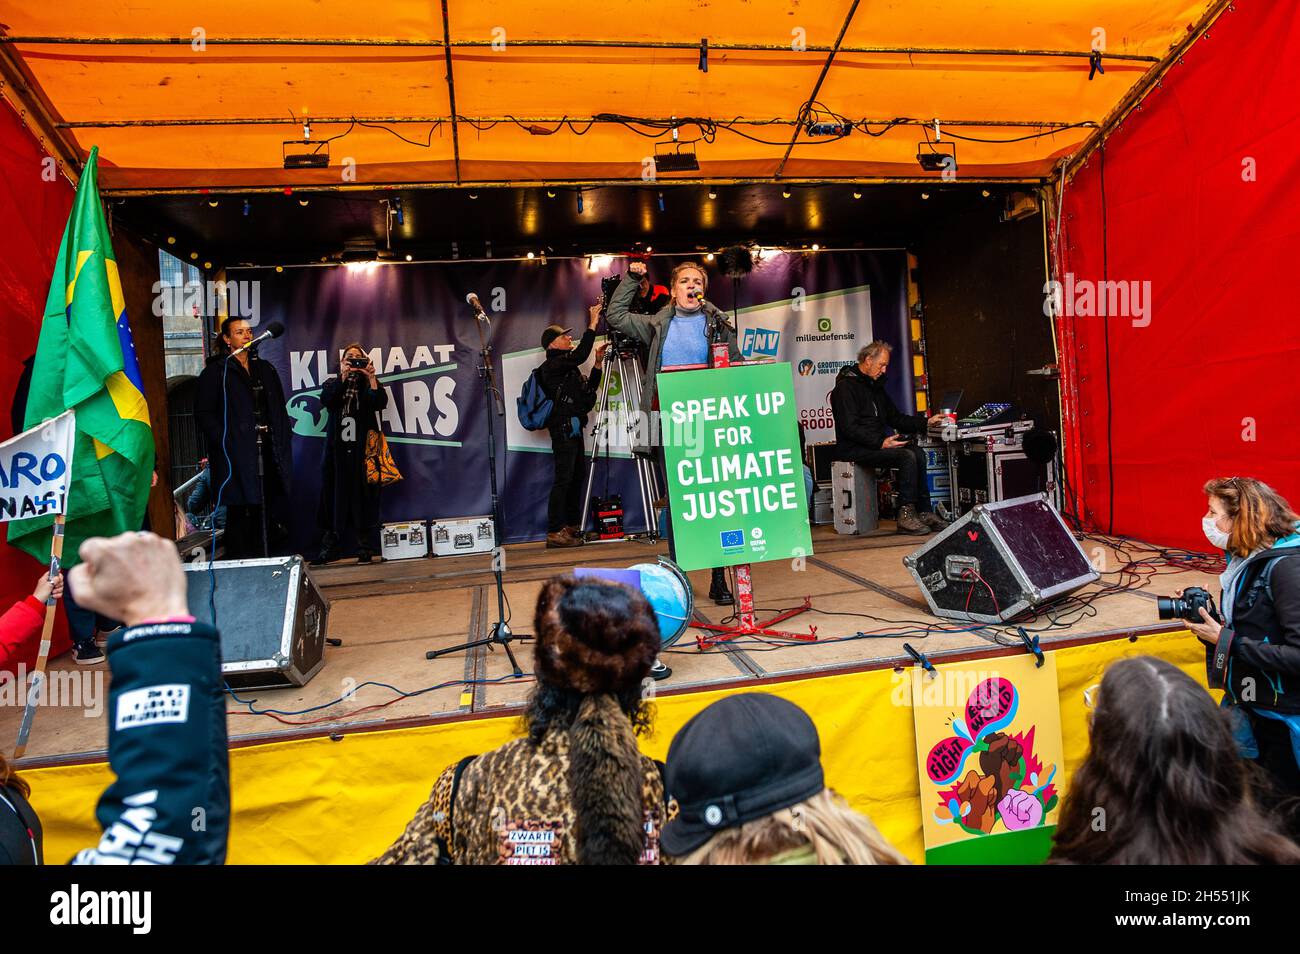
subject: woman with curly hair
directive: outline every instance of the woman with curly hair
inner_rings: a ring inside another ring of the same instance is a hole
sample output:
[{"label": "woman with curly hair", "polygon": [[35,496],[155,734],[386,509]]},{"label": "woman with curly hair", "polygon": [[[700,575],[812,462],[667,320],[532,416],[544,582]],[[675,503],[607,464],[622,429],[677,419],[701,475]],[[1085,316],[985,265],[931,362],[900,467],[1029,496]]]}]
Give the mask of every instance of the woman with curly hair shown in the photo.
[{"label": "woman with curly hair", "polygon": [[638,752],[636,735],[650,726],[651,713],[641,691],[661,644],[657,623],[649,604],[639,592],[622,584],[564,576],[548,580],[536,605],[534,670],[538,681],[524,717],[526,735],[486,754],[462,760],[442,771],[428,799],[392,846],[373,864],[630,864],[659,862],[658,838],[663,811],[663,787],[658,764]]},{"label": "woman with curly hair", "polygon": [[1090,753],[1072,778],[1062,808],[1049,862],[1086,864],[1300,864],[1300,848],[1286,837],[1282,827],[1259,810],[1253,799],[1249,765],[1238,754],[1228,722],[1205,689],[1170,662],[1143,655],[1114,663],[1107,671],[1099,687],[1092,720]]}]

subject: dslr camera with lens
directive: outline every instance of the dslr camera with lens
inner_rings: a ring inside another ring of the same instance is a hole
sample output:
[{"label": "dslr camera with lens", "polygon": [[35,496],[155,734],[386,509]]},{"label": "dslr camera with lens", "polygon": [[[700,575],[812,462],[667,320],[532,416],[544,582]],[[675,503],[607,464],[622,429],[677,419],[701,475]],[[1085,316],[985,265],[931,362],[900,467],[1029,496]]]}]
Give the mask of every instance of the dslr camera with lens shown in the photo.
[{"label": "dslr camera with lens", "polygon": [[1198,611],[1204,606],[1211,618],[1218,622],[1222,623],[1212,596],[1204,588],[1194,586],[1184,589],[1182,597],[1161,597],[1157,598],[1158,618],[1162,620],[1178,619],[1199,623],[1204,622]]}]

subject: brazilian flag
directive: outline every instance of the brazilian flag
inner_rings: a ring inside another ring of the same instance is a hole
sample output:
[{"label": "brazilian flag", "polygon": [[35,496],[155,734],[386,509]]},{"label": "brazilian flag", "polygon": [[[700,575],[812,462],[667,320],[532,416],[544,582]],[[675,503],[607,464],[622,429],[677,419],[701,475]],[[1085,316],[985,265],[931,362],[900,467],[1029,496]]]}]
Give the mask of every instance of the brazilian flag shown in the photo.
[{"label": "brazilian flag", "polygon": [[[65,530],[64,565],[76,564],[79,545],[88,537],[110,535],[141,528],[154,468],[154,444],[142,380],[126,313],[119,275],[97,187],[97,146],[89,154],[54,267],[33,370],[24,426],[30,428],[73,408],[76,413],[76,434]],[[52,515],[9,523],[9,542],[42,561],[50,559]]]}]

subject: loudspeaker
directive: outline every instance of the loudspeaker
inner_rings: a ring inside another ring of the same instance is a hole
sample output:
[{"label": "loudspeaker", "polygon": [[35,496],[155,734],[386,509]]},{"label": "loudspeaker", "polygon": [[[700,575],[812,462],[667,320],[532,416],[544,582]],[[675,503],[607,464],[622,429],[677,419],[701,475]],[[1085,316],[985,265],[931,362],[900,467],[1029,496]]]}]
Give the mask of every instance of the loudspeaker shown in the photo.
[{"label": "loudspeaker", "polygon": [[[185,564],[190,612],[200,621],[217,626],[220,636],[223,676],[231,689],[266,689],[305,685],[324,665],[323,655],[330,607],[299,556]],[[210,606],[210,592],[217,608],[215,623]],[[215,577],[215,594],[210,590]]]},{"label": "loudspeaker", "polygon": [[1029,608],[1071,592],[1100,578],[1073,536],[1043,493],[980,505],[906,557],[903,562],[923,592],[934,615],[950,619],[991,623],[1006,621]]}]

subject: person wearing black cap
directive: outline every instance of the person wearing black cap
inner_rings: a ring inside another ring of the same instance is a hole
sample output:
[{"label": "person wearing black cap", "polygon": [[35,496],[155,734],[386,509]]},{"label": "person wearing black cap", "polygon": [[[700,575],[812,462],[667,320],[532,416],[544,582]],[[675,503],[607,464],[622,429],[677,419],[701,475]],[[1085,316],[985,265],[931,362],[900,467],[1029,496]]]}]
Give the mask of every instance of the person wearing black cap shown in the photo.
[{"label": "person wearing black cap", "polygon": [[906,864],[908,860],[888,843],[868,818],[854,811],[825,784],[817,728],[800,707],[779,697],[761,693],[746,693],[726,697],[698,713],[677,733],[670,746],[664,776],[669,818],[663,829],[661,847],[678,864]]},{"label": "person wearing black cap", "polygon": [[546,582],[536,604],[534,665],[537,684],[524,715],[527,736],[447,767],[435,782],[430,797],[390,848],[371,864],[655,864],[660,861],[659,834],[664,814],[663,782],[658,764],[639,752],[635,735],[650,728],[652,711],[643,697],[643,686],[660,645],[659,625],[643,594],[629,586],[596,579],[559,576]]},{"label": "person wearing black cap", "polygon": [[555,404],[548,426],[552,442],[554,477],[548,503],[547,547],[573,547],[583,543],[580,533],[582,497],[581,464],[584,449],[583,432],[587,414],[594,406],[601,375],[601,364],[608,345],[602,344],[596,351],[596,363],[588,379],[580,370],[592,352],[600,310],[598,304],[590,309],[589,326],[575,346],[570,329],[557,325],[548,326],[542,333],[541,343],[547,355],[538,372],[542,388]]}]

